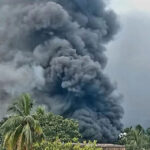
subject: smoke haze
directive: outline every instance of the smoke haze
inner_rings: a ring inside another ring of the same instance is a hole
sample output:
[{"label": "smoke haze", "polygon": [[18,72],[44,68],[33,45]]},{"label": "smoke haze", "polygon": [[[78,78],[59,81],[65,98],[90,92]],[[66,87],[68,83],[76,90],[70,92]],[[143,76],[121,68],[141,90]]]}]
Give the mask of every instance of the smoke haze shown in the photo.
[{"label": "smoke haze", "polygon": [[120,97],[115,90],[116,86],[111,83],[108,77],[104,74],[104,70],[107,60],[104,53],[105,49],[104,45],[111,41],[118,30],[119,26],[117,22],[115,14],[110,10],[106,10],[106,4],[101,0],[32,0],[0,0],[0,90],[1,112],[3,112],[3,105],[7,106],[12,98],[22,93],[27,92],[31,93],[38,101],[41,104],[46,104],[51,111],[64,116],[74,118],[78,120],[80,125],[80,130],[85,140],[86,139],[96,139],[103,142],[114,141],[117,137],[122,127],[121,120],[123,113],[122,107],[120,105]]}]

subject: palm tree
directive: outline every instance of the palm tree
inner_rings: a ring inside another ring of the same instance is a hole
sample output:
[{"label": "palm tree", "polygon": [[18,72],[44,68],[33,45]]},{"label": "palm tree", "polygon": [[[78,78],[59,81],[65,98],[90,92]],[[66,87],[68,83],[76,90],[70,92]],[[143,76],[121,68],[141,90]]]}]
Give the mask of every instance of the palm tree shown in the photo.
[{"label": "palm tree", "polygon": [[30,96],[31,95],[25,94],[24,94],[18,98],[16,102],[15,102],[8,108],[8,112],[11,113],[10,117],[4,122],[0,129],[2,133],[4,136],[3,143],[3,147],[7,149],[8,150],[32,150],[32,146],[34,141],[36,140],[35,137],[38,138],[43,136],[40,135],[43,135],[42,128],[41,128],[39,123],[34,117],[31,113],[33,106],[33,101]]},{"label": "palm tree", "polygon": [[134,128],[130,127],[132,128],[128,128],[124,131],[128,134],[124,137],[123,136],[123,140],[122,138],[124,144],[126,145],[127,150],[145,150],[149,148],[149,139],[148,135],[145,134],[145,130],[139,125]]}]

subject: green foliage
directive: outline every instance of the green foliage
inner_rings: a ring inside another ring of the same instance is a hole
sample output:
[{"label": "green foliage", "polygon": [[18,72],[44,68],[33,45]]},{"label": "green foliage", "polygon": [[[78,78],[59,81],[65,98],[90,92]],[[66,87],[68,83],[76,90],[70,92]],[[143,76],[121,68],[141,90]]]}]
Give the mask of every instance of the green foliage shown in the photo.
[{"label": "green foliage", "polygon": [[[2,149],[3,137],[1,131],[0,133],[0,150],[4,150]],[[0,122],[0,128],[3,124],[3,123],[9,118],[5,117],[7,118],[3,118]]]},{"label": "green foliage", "polygon": [[33,102],[30,96],[26,94],[24,94],[18,98],[16,102],[15,102],[9,107],[8,112],[11,112],[11,114],[1,126],[0,130],[3,135],[3,147],[7,149],[8,150],[21,150],[23,149],[30,150],[34,141],[38,141],[35,138],[39,137],[39,140],[42,135],[43,134],[42,129],[40,126],[39,122],[32,116],[31,112],[33,104]]},{"label": "green foliage", "polygon": [[96,142],[94,141],[93,143],[91,142],[88,143],[84,142],[84,146],[81,146],[80,143],[75,144],[71,143],[73,142],[63,143],[58,140],[57,140],[53,142],[50,142],[44,141],[40,143],[36,143],[33,148],[35,150],[103,150],[100,148],[96,148]]},{"label": "green foliage", "polygon": [[[2,133],[0,131],[0,146],[2,143]],[[2,121],[4,120],[0,121],[0,128],[1,126],[4,122]]]},{"label": "green foliage", "polygon": [[[101,150],[100,148],[96,148],[96,142],[91,143],[93,142],[86,143],[86,141],[82,146],[78,143],[78,140],[81,136],[79,132],[79,126],[77,121],[70,119],[66,119],[61,116],[57,115],[53,115],[55,114],[48,112],[47,113],[43,107],[37,107],[35,112],[34,110],[33,112],[33,101],[29,95],[27,94],[23,94],[8,108],[9,116],[9,117],[3,119],[0,123],[0,142],[4,145],[2,146],[4,147],[0,146],[0,150],[32,150],[68,150]],[[74,144],[71,142],[74,142],[78,144]],[[60,139],[60,141],[58,140],[56,139]]]},{"label": "green foliage", "polygon": [[149,150],[150,148],[150,141],[149,130],[145,131],[142,127],[143,126],[137,125],[135,128],[131,127],[130,128],[126,128],[124,131],[125,135],[120,138],[119,140],[119,144],[127,145],[126,146],[126,150]]},{"label": "green foliage", "polygon": [[5,148],[8,150],[19,150],[24,149],[28,150],[32,149],[32,147],[33,143],[38,142],[39,142],[43,139],[45,139],[52,142],[57,140],[55,139],[59,139],[63,142],[75,141],[74,140],[75,138],[77,142],[78,140],[81,136],[79,132],[79,127],[77,122],[71,119],[65,119],[61,116],[57,115],[53,115],[55,114],[48,112],[47,113],[43,107],[37,107],[36,111],[33,111],[33,101],[29,95],[27,94],[23,94],[8,108],[9,116],[8,118],[3,119],[0,123],[0,140],[3,145],[3,148]]},{"label": "green foliage", "polygon": [[74,137],[75,138],[77,139],[81,137],[80,133],[79,132],[79,127],[78,122],[71,119],[65,119],[61,116],[57,115],[53,115],[55,114],[49,112],[45,112],[44,108],[40,107],[38,107],[36,111],[36,117],[39,121],[42,128],[45,136],[47,140],[51,141],[55,141],[57,138],[62,140],[60,141],[64,142],[73,141]]}]

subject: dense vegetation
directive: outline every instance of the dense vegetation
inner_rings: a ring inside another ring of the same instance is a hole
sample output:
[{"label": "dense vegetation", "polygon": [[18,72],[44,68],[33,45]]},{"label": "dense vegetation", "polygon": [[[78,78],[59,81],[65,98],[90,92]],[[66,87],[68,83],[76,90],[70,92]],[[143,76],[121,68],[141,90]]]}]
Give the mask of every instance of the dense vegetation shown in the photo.
[{"label": "dense vegetation", "polygon": [[139,125],[135,126],[137,127],[132,127],[124,129],[123,133],[120,134],[118,143],[126,146],[126,150],[149,150],[150,148],[150,128],[149,128],[146,130]]},{"label": "dense vegetation", "polygon": [[73,144],[72,142],[64,143],[63,143],[58,140],[54,142],[50,142],[44,141],[39,144],[40,143],[36,143],[34,146],[34,150],[103,150],[100,148],[96,148],[96,142],[83,143],[86,145],[83,147],[79,144],[81,143]]},{"label": "dense vegetation", "polygon": [[37,120],[39,121],[43,131],[46,139],[49,141],[55,141],[57,139],[61,139],[62,142],[69,142],[74,140],[74,138],[79,139],[81,136],[79,132],[79,127],[78,122],[71,119],[65,119],[61,116],[57,115],[54,115],[54,114],[50,112],[46,112],[44,108],[42,107],[38,107],[36,110],[36,115],[35,115]]},{"label": "dense vegetation", "polygon": [[[24,94],[17,98],[17,99],[8,109],[8,117],[3,118],[0,122],[0,150],[63,150],[101,150],[100,148],[96,148],[96,142],[85,143],[85,145],[83,148],[78,142],[82,137],[79,131],[79,126],[77,121],[70,119],[66,119],[61,116],[57,115],[47,111],[43,106],[39,106],[35,107],[32,99],[29,94]],[[127,150],[150,150],[150,127],[146,130],[139,125],[137,126],[124,129],[122,133],[119,135],[118,144],[125,145]]]},{"label": "dense vegetation", "polygon": [[8,112],[9,116],[0,121],[0,141],[1,147],[0,145],[0,150],[63,150],[99,150],[101,149],[96,148],[96,142],[90,142],[85,146],[80,148],[80,144],[73,145],[74,142],[78,142],[79,138],[81,138],[81,136],[79,132],[79,129],[78,122],[71,119],[66,119],[61,116],[57,115],[54,115],[53,113],[45,111],[44,107],[39,106],[35,108],[34,109],[34,104],[32,98],[27,94],[23,94],[8,108]]}]

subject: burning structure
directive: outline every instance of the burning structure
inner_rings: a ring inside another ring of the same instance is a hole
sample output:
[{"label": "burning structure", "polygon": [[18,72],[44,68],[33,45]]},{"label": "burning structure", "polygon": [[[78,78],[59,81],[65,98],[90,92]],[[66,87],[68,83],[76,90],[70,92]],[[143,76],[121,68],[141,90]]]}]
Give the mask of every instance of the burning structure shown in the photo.
[{"label": "burning structure", "polygon": [[49,109],[55,113],[68,117],[74,118],[78,120],[80,125],[80,130],[85,140],[86,139],[96,139],[99,141],[107,142],[114,141],[117,137],[122,127],[120,120],[122,118],[123,112],[122,108],[120,105],[120,98],[115,93],[115,87],[104,73],[104,69],[107,63],[107,59],[104,53],[105,49],[104,45],[112,39],[119,27],[114,13],[110,10],[106,9],[106,5],[103,0],[0,0],[0,92],[1,114],[4,106],[10,103],[10,96],[12,98],[21,93],[29,92],[37,99],[39,103],[47,105]]}]

